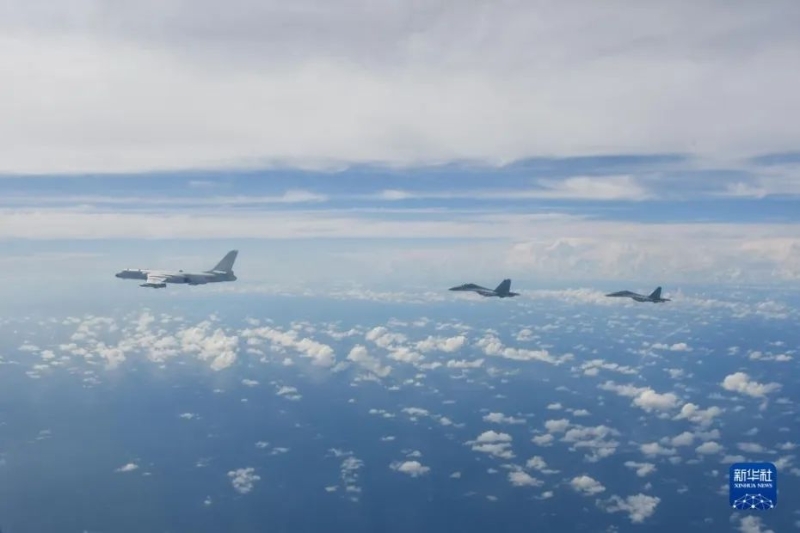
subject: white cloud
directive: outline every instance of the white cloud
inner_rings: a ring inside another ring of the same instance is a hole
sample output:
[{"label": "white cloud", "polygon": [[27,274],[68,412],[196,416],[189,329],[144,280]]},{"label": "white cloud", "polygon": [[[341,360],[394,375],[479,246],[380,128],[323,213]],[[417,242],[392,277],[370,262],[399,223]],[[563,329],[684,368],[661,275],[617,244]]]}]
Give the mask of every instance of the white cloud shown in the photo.
[{"label": "white cloud", "polygon": [[220,327],[212,331],[212,321],[205,321],[196,326],[180,330],[176,335],[182,351],[189,353],[196,353],[199,359],[204,361],[211,360],[211,369],[219,371],[227,368],[234,364],[237,358],[238,348],[238,336],[228,336]]},{"label": "white cloud", "polygon": [[673,455],[677,452],[675,450],[670,448],[666,448],[662,446],[657,442],[653,442],[651,443],[647,443],[640,446],[640,451],[645,455],[649,457],[654,457],[662,455]]},{"label": "white cloud", "polygon": [[720,453],[725,449],[719,443],[712,441],[708,441],[698,446],[695,450],[698,454],[707,455],[716,454]]},{"label": "white cloud", "polygon": [[463,369],[472,368],[477,368],[483,365],[485,359],[477,359],[472,361],[462,360],[448,360],[445,367],[449,368]]},{"label": "white cloud", "polygon": [[619,395],[634,398],[632,404],[648,412],[656,410],[663,411],[674,409],[679,405],[679,398],[673,393],[667,393],[661,394],[648,387],[636,387],[632,385],[618,385],[611,381],[608,381],[598,386],[598,388],[615,392]]},{"label": "white cloud", "polygon": [[262,478],[255,473],[255,469],[251,466],[246,468],[241,468],[228,472],[228,476],[231,480],[232,485],[236,491],[242,494],[246,494],[252,491],[256,482]]},{"label": "white cloud", "polygon": [[627,512],[629,518],[632,523],[641,523],[646,519],[653,515],[661,499],[658,497],[649,496],[644,494],[636,494],[623,499],[618,496],[612,496],[605,510],[610,513],[619,512]]},{"label": "white cloud", "polygon": [[481,348],[487,356],[496,356],[519,361],[529,361],[536,360],[557,365],[572,358],[572,354],[566,354],[559,357],[555,357],[546,350],[533,350],[518,348],[506,347],[496,336],[489,334],[477,341],[477,346]]},{"label": "white cloud", "polygon": [[273,343],[273,346],[295,350],[303,356],[310,359],[314,365],[325,367],[332,367],[335,363],[335,354],[333,349],[327,345],[308,338],[300,338],[298,332],[294,330],[282,331],[276,328],[265,326],[260,328],[254,328],[242,330],[241,335],[247,339],[257,338],[266,339]]},{"label": "white cloud", "polygon": [[347,360],[357,363],[363,368],[368,371],[379,377],[385,377],[390,374],[392,369],[391,366],[385,365],[381,365],[378,359],[370,355],[366,347],[362,345],[357,345],[352,348],[347,357]]},{"label": "white cloud", "polygon": [[656,343],[649,346],[653,349],[658,349],[674,351],[684,352],[693,351],[686,343],[677,343],[670,345],[665,344],[661,343]]},{"label": "white cloud", "polygon": [[426,474],[430,471],[429,467],[423,465],[417,461],[406,461],[404,462],[396,462],[391,464],[390,468],[394,470],[408,475],[412,477],[418,477]]},{"label": "white cloud", "polygon": [[[11,2],[1,10],[3,48],[16,50],[0,62],[0,87],[15,87],[13,104],[2,109],[8,125],[0,129],[0,141],[9,149],[0,172],[121,170],[255,164],[270,160],[313,162],[331,159],[401,163],[471,158],[499,161],[538,155],[677,152],[734,154],[794,149],[800,140],[792,107],[798,75],[789,68],[796,48],[795,20],[781,3],[757,8],[747,3],[657,4],[640,13],[585,1],[574,7],[532,4],[468,5],[392,3],[368,9],[358,3],[309,1],[301,12],[243,0],[224,7],[211,2],[153,2],[99,7],[99,2],[71,0],[45,10],[42,1]],[[637,188],[623,176],[604,183],[578,181],[548,189],[555,195],[593,194],[606,198],[630,197]],[[716,125],[732,115],[743,127],[720,130]],[[504,38],[489,40],[475,29],[483,25]],[[45,87],[60,87],[64,94],[45,93]],[[600,28],[592,23],[601,17],[612,21]],[[336,124],[336,136],[319,125]],[[695,55],[706,58],[701,62],[686,59]]]},{"label": "white cloud", "polygon": [[483,417],[484,421],[493,423],[502,424],[523,424],[526,422],[525,419],[520,418],[516,418],[512,416],[507,416],[502,413],[496,412],[491,412]]},{"label": "white cloud", "polygon": [[555,420],[547,420],[544,425],[546,429],[549,433],[561,433],[566,431],[570,424],[570,421],[567,419],[559,419]]},{"label": "white cloud", "polygon": [[738,443],[737,446],[738,449],[746,453],[759,454],[763,453],[765,450],[763,446],[757,443]]},{"label": "white cloud", "polygon": [[276,395],[286,398],[286,399],[296,401],[302,399],[302,395],[298,393],[298,389],[294,387],[290,386],[279,386],[276,392]]},{"label": "white cloud", "polygon": [[465,336],[461,335],[460,336],[450,337],[436,337],[430,336],[425,340],[417,342],[416,345],[417,350],[422,352],[437,351],[441,351],[449,353],[460,350],[465,344],[467,340]]},{"label": "white cloud", "polygon": [[582,475],[572,479],[570,482],[571,487],[578,492],[588,496],[592,496],[605,491],[606,489],[600,482],[587,475]]},{"label": "white cloud", "polygon": [[513,439],[509,434],[505,433],[500,433],[490,430],[482,433],[476,440],[476,442],[483,443],[505,442],[509,442]]},{"label": "white cloud", "polygon": [[682,446],[691,446],[694,441],[694,435],[690,432],[686,431],[675,437],[673,437],[670,441],[672,445],[677,447]]},{"label": "white cloud", "polygon": [[775,533],[772,529],[768,529],[760,517],[754,516],[746,516],[740,517],[739,530],[740,533]]},{"label": "white cloud", "polygon": [[584,456],[585,460],[592,462],[596,462],[614,454],[619,443],[610,437],[619,435],[619,432],[604,425],[599,425],[594,427],[578,426],[567,430],[562,439],[563,441],[571,444],[570,450],[588,449],[589,453]]},{"label": "white cloud", "polygon": [[608,370],[625,374],[637,374],[637,371],[631,367],[620,365],[616,363],[609,363],[601,359],[596,359],[583,363],[580,367],[584,374],[592,376],[597,375],[601,369]]},{"label": "white cloud", "polygon": [[131,472],[136,470],[140,467],[135,463],[128,463],[124,465],[115,470],[117,472],[125,473],[126,472]]},{"label": "white cloud", "polygon": [[471,450],[492,455],[499,458],[510,459],[516,457],[511,449],[512,437],[508,434],[495,432],[491,430],[482,433],[476,440],[466,442],[473,446]]},{"label": "white cloud", "polygon": [[781,389],[781,385],[777,383],[762,384],[752,380],[748,374],[741,372],[736,372],[725,377],[722,383],[722,387],[726,390],[743,394],[753,397],[763,397],[770,393]]},{"label": "white cloud", "polygon": [[655,410],[664,411],[673,409],[679,405],[679,398],[673,393],[660,394],[650,389],[644,391],[634,399],[633,404],[649,412]]},{"label": "white cloud", "polygon": [[626,467],[633,469],[636,471],[637,476],[644,477],[651,473],[655,472],[656,468],[654,464],[650,463],[640,463],[632,461],[628,461],[624,463]]},{"label": "white cloud", "polygon": [[260,384],[259,383],[259,382],[255,380],[247,379],[242,379],[242,384],[248,387],[254,387]]},{"label": "white cloud", "polygon": [[723,411],[721,408],[714,406],[708,408],[704,410],[692,403],[688,403],[683,405],[679,414],[675,416],[676,420],[686,419],[693,423],[703,426],[709,426],[713,421],[713,419],[721,415]]},{"label": "white cloud", "polygon": [[531,486],[540,486],[544,483],[542,481],[535,478],[523,471],[512,471],[514,472],[509,472],[508,477],[510,483],[516,487]]}]

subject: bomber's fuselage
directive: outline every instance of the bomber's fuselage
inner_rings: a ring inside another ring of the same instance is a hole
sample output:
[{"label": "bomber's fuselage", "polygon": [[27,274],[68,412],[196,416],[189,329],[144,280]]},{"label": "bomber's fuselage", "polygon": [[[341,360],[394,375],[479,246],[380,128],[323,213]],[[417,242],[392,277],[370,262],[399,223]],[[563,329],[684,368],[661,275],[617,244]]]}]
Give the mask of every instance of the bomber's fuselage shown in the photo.
[{"label": "bomber's fuselage", "polygon": [[204,272],[196,273],[179,271],[177,272],[137,269],[126,269],[116,274],[116,278],[125,279],[147,280],[148,275],[157,275],[164,278],[164,283],[181,284],[197,285],[216,282],[233,281],[237,279],[233,272]]}]

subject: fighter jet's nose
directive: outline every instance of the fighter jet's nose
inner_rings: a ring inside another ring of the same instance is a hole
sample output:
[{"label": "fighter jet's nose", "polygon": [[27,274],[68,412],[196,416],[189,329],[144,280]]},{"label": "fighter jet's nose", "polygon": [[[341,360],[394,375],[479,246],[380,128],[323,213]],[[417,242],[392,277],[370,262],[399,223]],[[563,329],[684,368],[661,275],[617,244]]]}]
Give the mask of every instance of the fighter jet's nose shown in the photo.
[{"label": "fighter jet's nose", "polygon": [[121,274],[122,273],[116,273],[115,276],[116,278],[120,278],[122,277]]}]

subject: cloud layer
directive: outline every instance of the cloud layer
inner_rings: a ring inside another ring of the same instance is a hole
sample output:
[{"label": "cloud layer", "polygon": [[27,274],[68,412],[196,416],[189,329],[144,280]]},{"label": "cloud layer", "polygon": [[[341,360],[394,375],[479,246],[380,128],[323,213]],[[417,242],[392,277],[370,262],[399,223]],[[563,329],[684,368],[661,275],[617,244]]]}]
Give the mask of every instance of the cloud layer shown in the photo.
[{"label": "cloud layer", "polygon": [[147,1],[130,4],[92,0],[68,0],[55,7],[41,0],[15,0],[0,7],[1,47],[12,52],[0,57],[0,143],[4,148],[0,172],[136,171],[163,168],[258,166],[280,162],[303,166],[375,160],[401,164],[462,159],[505,161],[538,155],[680,152],[729,157],[795,149],[800,141],[796,101],[800,73],[788,66],[798,63],[797,3],[779,0],[762,5],[722,2],[647,2],[636,10],[627,3],[492,2],[480,0],[426,4],[400,0],[375,6],[352,0],[332,2],[309,0],[287,6],[274,2]]}]

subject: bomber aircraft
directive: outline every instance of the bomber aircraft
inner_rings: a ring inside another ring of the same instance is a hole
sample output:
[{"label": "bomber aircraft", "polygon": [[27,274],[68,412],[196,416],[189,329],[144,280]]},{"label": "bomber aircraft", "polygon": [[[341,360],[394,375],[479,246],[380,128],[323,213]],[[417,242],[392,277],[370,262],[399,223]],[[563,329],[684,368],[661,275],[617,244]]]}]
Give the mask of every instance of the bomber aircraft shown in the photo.
[{"label": "bomber aircraft", "polygon": [[146,282],[139,285],[142,287],[157,288],[165,288],[168,283],[177,284],[199,285],[218,282],[233,281],[237,279],[233,271],[233,266],[238,254],[238,250],[232,250],[226,254],[220,262],[210,270],[194,273],[182,271],[184,270],[173,271],[140,269],[127,269],[117,273],[116,277],[122,279],[130,279],[143,280]]}]

